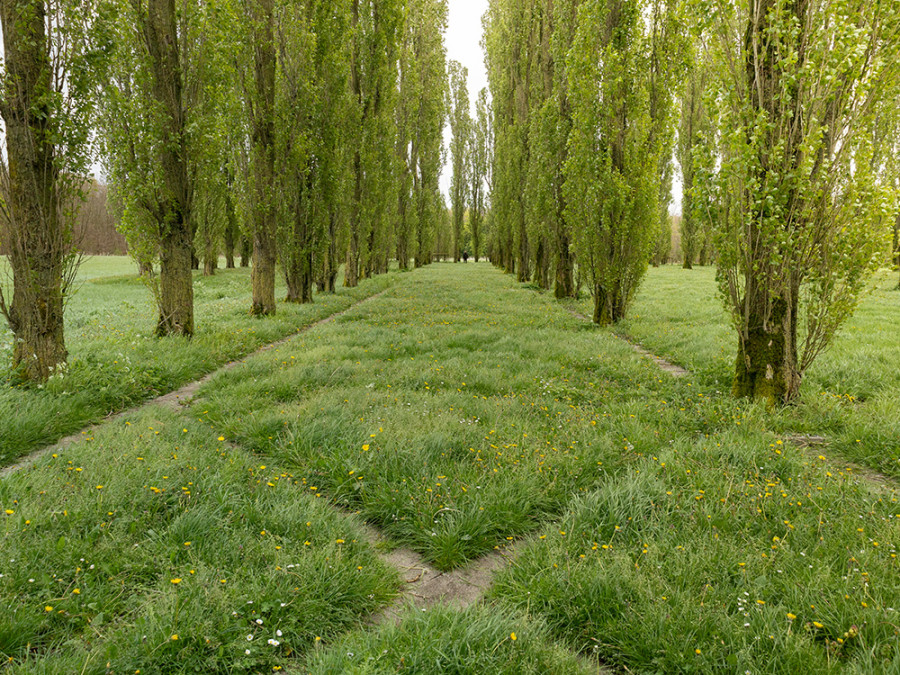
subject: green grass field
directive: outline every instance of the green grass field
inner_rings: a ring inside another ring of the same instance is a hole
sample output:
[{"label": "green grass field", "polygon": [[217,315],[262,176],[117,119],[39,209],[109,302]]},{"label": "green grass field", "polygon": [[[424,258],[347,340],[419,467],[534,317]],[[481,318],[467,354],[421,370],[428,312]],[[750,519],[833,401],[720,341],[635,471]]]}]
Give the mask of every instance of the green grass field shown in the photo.
[{"label": "green grass field", "polygon": [[[80,269],[75,291],[66,310],[66,342],[69,353],[68,373],[47,383],[38,391],[6,387],[0,394],[0,466],[11,463],[19,456],[139,402],[174,389],[252,351],[346,307],[389,286],[395,280],[393,274],[366,281],[354,289],[339,289],[336,295],[318,294],[314,305],[279,304],[277,316],[258,319],[249,316],[250,286],[249,269],[221,270],[213,277],[195,276],[196,335],[191,342],[178,338],[159,340],[154,335],[157,312],[149,288],[137,277],[135,264],[128,257],[95,257],[87,259]],[[7,354],[12,350],[12,334],[0,318],[0,382],[9,380]],[[284,289],[279,285],[275,292],[284,295]]]},{"label": "green grass field", "polygon": [[[831,349],[818,358],[803,381],[800,403],[783,411],[768,422],[772,429],[785,433],[799,433],[826,437],[832,450],[849,459],[892,477],[900,478],[900,293],[897,289],[896,273],[882,275],[870,293],[864,297],[855,315],[842,330]],[[737,335],[731,326],[722,301],[717,294],[713,267],[685,270],[677,265],[651,270],[639,294],[629,317],[615,330],[639,342],[651,351],[689,369],[703,385],[726,393],[730,390],[737,347]],[[591,303],[589,297],[576,305],[580,311],[588,312]]]},{"label": "green grass field", "polygon": [[[589,673],[602,663],[615,673],[875,673],[900,671],[900,504],[894,481],[871,481],[847,465],[848,457],[888,471],[873,459],[897,441],[895,417],[870,419],[872,411],[896,409],[895,379],[851,350],[889,350],[890,323],[865,347],[851,330],[808,380],[803,404],[776,414],[726,395],[729,331],[705,270],[685,284],[675,269],[654,270],[624,331],[696,373],[691,378],[673,379],[612,334],[571,315],[548,294],[536,293],[485,264],[440,265],[393,276],[386,294],[213,378],[184,411],[148,409],[105,424],[87,440],[0,481],[0,648],[10,673],[306,673]],[[454,570],[500,547],[515,560],[497,575],[484,604],[463,609],[407,610],[398,626],[368,623],[402,589],[396,571],[383,565],[361,527],[361,518],[385,533],[387,546],[408,546],[440,569]],[[870,297],[854,324],[859,332],[891,318],[892,293]],[[826,450],[795,448],[785,435],[797,430],[829,436]],[[201,310],[211,317],[219,300],[206,295]],[[867,419],[872,432],[846,441]],[[845,391],[827,384],[843,372]],[[45,392],[14,392],[25,399]],[[687,304],[680,314],[671,296]]]}]

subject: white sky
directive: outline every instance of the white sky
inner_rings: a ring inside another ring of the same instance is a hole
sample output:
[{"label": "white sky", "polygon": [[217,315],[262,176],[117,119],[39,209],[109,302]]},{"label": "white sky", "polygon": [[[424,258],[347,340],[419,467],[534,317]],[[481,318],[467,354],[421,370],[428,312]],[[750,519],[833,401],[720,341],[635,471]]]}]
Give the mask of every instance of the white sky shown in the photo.
[{"label": "white sky", "polygon": [[[449,0],[449,25],[446,37],[446,42],[448,59],[459,61],[468,71],[468,86],[472,117],[474,117],[478,92],[488,85],[483,51],[480,45],[483,33],[481,20],[488,8],[488,0]],[[449,150],[447,160],[441,178],[441,190],[445,195],[449,195],[451,176]],[[445,128],[445,146],[449,149],[450,135],[449,122]]]}]

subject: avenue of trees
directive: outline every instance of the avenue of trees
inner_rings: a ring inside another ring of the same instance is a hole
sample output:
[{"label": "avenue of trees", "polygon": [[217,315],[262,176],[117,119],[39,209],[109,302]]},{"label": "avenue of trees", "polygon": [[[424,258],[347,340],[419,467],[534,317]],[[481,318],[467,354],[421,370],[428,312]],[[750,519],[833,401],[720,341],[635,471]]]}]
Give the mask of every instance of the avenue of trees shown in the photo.
[{"label": "avenue of trees", "polygon": [[334,291],[339,268],[344,265],[346,287],[387,270],[390,259],[399,259],[401,268],[430,264],[444,207],[439,184],[449,92],[444,41],[448,9],[442,0],[0,0],[3,40],[1,112],[5,139],[2,167],[2,238],[13,282],[0,290],[0,307],[16,339],[12,367],[22,381],[45,381],[66,359],[63,306],[77,266],[78,250],[73,238],[85,180],[95,162],[101,161],[110,183],[110,203],[120,219],[120,229],[153,292],[158,309],[158,336],[194,334],[192,270],[202,263],[205,274],[214,274],[221,253],[232,267],[238,252],[245,266],[252,255],[252,314],[276,313],[275,274],[283,273],[289,302],[312,302],[313,289]]},{"label": "avenue of trees", "polygon": [[804,373],[853,311],[872,274],[898,247],[898,127],[900,80],[900,17],[891,3],[873,0],[493,0],[485,19],[485,47],[493,106],[492,229],[488,246],[493,263],[524,281],[530,280],[566,299],[578,293],[572,270],[593,294],[595,322],[604,326],[622,320],[647,267],[668,244],[667,224],[674,156],[683,176],[681,243],[684,267],[717,262],[719,286],[739,338],[733,394],[773,402],[789,402],[797,396]]},{"label": "avenue of trees", "polygon": [[[489,89],[478,92],[472,115],[465,67],[445,59],[446,0],[0,0],[3,40],[0,109],[5,140],[0,189],[3,244],[13,282],[0,289],[0,308],[15,336],[14,367],[22,381],[43,381],[66,359],[62,308],[79,260],[73,235],[90,168],[99,156],[110,181],[110,204],[158,304],[157,335],[191,336],[194,332],[192,268],[214,275],[221,252],[229,266],[252,263],[252,314],[274,314],[276,273],[284,274],[288,302],[311,302],[314,289],[333,292],[341,266],[346,287],[387,270],[392,259],[403,269],[428,264],[435,254],[459,260],[464,249],[565,300],[589,288],[598,325],[612,325],[625,318],[648,265],[667,261],[671,238],[670,202],[676,161],[683,180],[680,240],[684,267],[716,263],[719,287],[738,337],[733,394],[785,403],[797,397],[804,374],[855,308],[874,271],[900,253],[900,13],[886,0],[493,0],[482,22]],[[439,192],[445,123],[450,126],[450,205]]]}]

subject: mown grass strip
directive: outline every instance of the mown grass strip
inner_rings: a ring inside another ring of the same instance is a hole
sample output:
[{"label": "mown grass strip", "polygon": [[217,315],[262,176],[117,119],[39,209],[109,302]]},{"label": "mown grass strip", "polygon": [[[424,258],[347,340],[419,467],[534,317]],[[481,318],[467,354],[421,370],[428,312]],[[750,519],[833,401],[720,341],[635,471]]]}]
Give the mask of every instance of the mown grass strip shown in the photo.
[{"label": "mown grass strip", "polygon": [[[84,273],[85,278],[67,309],[67,343],[70,354],[68,370],[38,389],[9,388],[0,393],[0,466],[11,464],[30,451],[53,442],[107,416],[177,388],[280,338],[296,333],[299,329],[351,306],[355,302],[382,291],[397,280],[396,272],[365,281],[355,289],[339,289],[335,295],[317,294],[314,305],[279,305],[278,315],[257,320],[249,316],[249,272],[244,269],[221,271],[215,276],[195,278],[197,333],[191,342],[176,338],[158,339],[153,336],[154,311],[149,292],[137,277],[101,276],[107,268],[120,269],[119,258],[92,259]],[[5,330],[0,333],[0,352],[10,349],[11,332]],[[10,373],[0,373],[0,379],[7,379]]]}]

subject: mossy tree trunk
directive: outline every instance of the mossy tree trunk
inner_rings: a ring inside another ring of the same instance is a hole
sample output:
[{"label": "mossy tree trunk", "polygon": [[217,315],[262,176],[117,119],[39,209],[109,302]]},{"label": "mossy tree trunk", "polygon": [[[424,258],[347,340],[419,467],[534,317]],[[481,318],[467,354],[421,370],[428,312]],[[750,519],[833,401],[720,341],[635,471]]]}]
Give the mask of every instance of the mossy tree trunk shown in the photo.
[{"label": "mossy tree trunk", "polygon": [[150,67],[154,97],[162,105],[162,120],[166,141],[160,148],[160,163],[162,171],[163,191],[159,204],[160,254],[160,284],[158,297],[159,313],[156,333],[160,336],[175,335],[192,337],[194,329],[192,266],[194,258],[191,213],[191,191],[186,158],[185,115],[175,4],[174,0],[148,0],[148,12],[144,32],[150,59]]},{"label": "mossy tree trunk", "polygon": [[50,107],[51,65],[47,49],[45,4],[40,0],[0,0],[0,13],[4,42],[5,81],[0,99],[0,109],[5,123],[7,175],[8,184],[5,237],[9,248],[9,261],[13,276],[13,296],[10,304],[1,295],[2,310],[15,337],[12,365],[22,379],[35,382],[44,382],[67,357],[64,338],[63,307],[66,288],[66,262],[69,257],[69,234],[60,214],[60,177],[55,161],[56,149],[52,141]]},{"label": "mossy tree trunk", "polygon": [[274,140],[274,123],[276,56],[274,37],[274,0],[252,0],[255,39],[253,63],[254,84],[251,131],[252,139],[252,153],[251,168],[254,203],[252,211],[253,241],[253,264],[251,272],[251,287],[252,293],[251,314],[257,316],[274,315],[276,311],[275,288],[276,258],[277,260],[275,213],[274,207],[276,186]]}]

